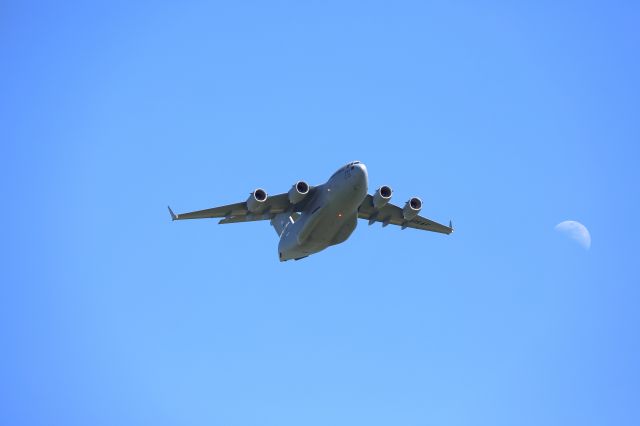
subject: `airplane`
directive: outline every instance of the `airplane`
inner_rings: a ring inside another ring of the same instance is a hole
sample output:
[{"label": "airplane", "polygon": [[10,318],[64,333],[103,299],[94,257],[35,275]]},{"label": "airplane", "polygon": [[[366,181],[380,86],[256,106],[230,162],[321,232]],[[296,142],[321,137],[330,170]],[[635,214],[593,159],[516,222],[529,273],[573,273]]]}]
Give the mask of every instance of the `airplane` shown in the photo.
[{"label": "airplane", "polygon": [[253,190],[246,201],[187,213],[175,214],[169,206],[169,211],[172,220],[211,218],[222,218],[218,224],[224,224],[268,220],[275,230],[279,238],[278,251],[280,261],[299,260],[346,241],[356,228],[358,218],[368,220],[369,225],[381,221],[383,228],[390,224],[408,228],[430,231],[450,235],[453,231],[452,223],[446,226],[419,215],[422,205],[421,198],[411,197],[402,208],[390,203],[393,190],[387,185],[380,186],[373,195],[368,195],[368,173],[365,164],[358,161],[353,161],[338,169],[327,182],[317,186],[311,186],[305,181],[297,181],[288,192],[269,197],[266,191],[260,188]]}]

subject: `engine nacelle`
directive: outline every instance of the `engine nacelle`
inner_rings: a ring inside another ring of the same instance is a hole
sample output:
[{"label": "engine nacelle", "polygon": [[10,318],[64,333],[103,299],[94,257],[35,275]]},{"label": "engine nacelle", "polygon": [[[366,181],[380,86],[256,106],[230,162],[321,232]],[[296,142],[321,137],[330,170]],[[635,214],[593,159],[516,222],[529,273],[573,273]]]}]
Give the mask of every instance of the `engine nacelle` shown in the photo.
[{"label": "engine nacelle", "polygon": [[254,190],[246,201],[247,205],[247,209],[252,213],[260,213],[265,209],[268,196],[266,192],[263,189],[259,188]]},{"label": "engine nacelle", "polygon": [[416,197],[412,197],[405,205],[403,209],[403,216],[405,220],[409,221],[416,217],[420,211],[422,207],[422,201]]},{"label": "engine nacelle", "polygon": [[306,197],[309,192],[310,188],[308,184],[304,181],[299,181],[291,187],[288,193],[288,197],[291,204],[296,204],[302,201]]},{"label": "engine nacelle", "polygon": [[373,197],[373,205],[375,209],[379,209],[385,206],[390,200],[392,196],[392,189],[388,186],[384,185],[377,189]]}]

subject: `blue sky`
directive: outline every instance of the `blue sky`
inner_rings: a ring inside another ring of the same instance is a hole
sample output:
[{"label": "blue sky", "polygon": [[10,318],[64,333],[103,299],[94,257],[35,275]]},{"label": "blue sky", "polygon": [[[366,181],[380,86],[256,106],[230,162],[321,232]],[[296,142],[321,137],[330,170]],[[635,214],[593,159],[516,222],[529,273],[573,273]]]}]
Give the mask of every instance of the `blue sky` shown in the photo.
[{"label": "blue sky", "polygon": [[[639,6],[634,2],[234,2],[133,3],[11,2],[4,3],[0,20],[0,150],[4,215],[0,307],[0,423],[15,425],[214,425],[392,425],[637,425],[640,421],[640,295],[637,264],[640,119]],[[256,187],[283,193],[298,179],[320,184],[342,164],[356,159],[367,163],[371,186],[392,185],[398,204],[415,194],[424,200],[424,215],[444,223],[452,218],[457,231],[450,236],[361,224],[346,243],[299,262],[278,263],[276,234],[266,223],[220,226],[211,220],[171,223],[165,205],[183,212],[242,200]],[[562,220],[579,220],[590,229],[593,244],[589,252],[553,229]]]}]

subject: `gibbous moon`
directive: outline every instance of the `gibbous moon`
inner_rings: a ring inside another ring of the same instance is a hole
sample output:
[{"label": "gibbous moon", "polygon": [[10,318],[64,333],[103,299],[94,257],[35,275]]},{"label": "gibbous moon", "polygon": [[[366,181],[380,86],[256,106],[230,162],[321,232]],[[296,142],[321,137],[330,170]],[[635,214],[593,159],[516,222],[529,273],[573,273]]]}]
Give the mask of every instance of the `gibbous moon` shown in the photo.
[{"label": "gibbous moon", "polygon": [[581,246],[587,250],[591,247],[591,237],[589,232],[587,228],[582,224],[580,222],[568,220],[569,221],[564,221],[555,226],[555,230],[564,234],[568,236],[578,242]]}]

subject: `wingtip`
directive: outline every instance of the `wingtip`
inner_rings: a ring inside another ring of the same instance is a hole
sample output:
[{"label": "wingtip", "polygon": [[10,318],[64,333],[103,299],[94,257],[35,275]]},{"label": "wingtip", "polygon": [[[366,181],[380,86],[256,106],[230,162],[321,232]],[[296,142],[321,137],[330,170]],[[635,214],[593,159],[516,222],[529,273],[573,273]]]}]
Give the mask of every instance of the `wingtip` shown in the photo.
[{"label": "wingtip", "polygon": [[172,221],[174,221],[178,219],[177,215],[175,215],[175,214],[170,207],[169,205],[168,208],[168,209],[171,216]]},{"label": "wingtip", "polygon": [[449,227],[451,231],[452,234],[454,232],[454,228],[453,227],[451,219],[449,223]]}]

